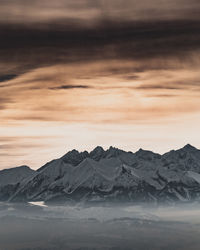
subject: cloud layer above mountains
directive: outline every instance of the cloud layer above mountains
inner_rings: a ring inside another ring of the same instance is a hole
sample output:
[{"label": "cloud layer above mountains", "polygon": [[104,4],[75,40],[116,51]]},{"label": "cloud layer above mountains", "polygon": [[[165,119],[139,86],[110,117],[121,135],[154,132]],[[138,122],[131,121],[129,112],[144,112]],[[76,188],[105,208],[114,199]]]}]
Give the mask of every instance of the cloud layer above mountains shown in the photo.
[{"label": "cloud layer above mountains", "polygon": [[[56,124],[50,135],[57,136],[56,130],[60,123],[69,126],[76,123],[80,126],[98,126],[107,125],[113,128],[118,124],[124,128],[129,125],[138,130],[135,126],[139,124],[143,129],[140,133],[136,145],[141,145],[150,127],[154,128],[179,121],[185,130],[188,119],[195,124],[199,123],[200,103],[200,77],[199,73],[200,59],[200,18],[198,14],[200,10],[200,3],[196,0],[189,1],[184,0],[170,1],[147,0],[117,1],[92,0],[70,1],[63,0],[53,1],[43,1],[8,0],[1,1],[0,16],[0,117],[2,127],[0,131],[0,135],[8,136],[3,127],[12,127],[15,132],[19,126],[30,132],[27,136],[31,138],[33,134],[40,137],[43,124]],[[190,142],[197,146],[193,135],[185,135],[184,142]],[[176,137],[173,142],[181,147],[183,141]],[[76,136],[76,144],[83,148],[82,141]],[[12,136],[24,137],[23,133],[12,132]],[[37,133],[33,132],[36,123],[41,125]],[[90,144],[95,146],[99,142],[94,140]],[[171,130],[166,129],[166,138]],[[96,133],[89,131],[95,137]],[[169,148],[175,146],[167,144]],[[121,142],[121,137],[116,139]],[[129,139],[134,141],[134,136]],[[4,154],[8,153],[4,148]],[[161,147],[161,151],[166,149]]]}]

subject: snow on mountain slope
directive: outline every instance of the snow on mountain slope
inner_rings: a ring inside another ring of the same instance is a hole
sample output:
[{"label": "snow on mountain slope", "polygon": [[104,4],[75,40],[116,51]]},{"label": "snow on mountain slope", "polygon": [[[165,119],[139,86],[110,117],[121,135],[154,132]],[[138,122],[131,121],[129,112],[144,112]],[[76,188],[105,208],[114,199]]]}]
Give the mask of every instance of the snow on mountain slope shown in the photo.
[{"label": "snow on mountain slope", "polygon": [[[181,149],[175,151],[171,151],[163,155],[156,154],[152,152],[141,149],[135,153],[125,151],[112,147],[105,151],[102,147],[97,147],[91,152],[79,152],[75,150],[70,151],[62,157],[46,164],[31,176],[19,182],[21,183],[9,192],[9,200],[15,201],[66,200],[74,200],[78,201],[85,200],[91,201],[96,200],[118,200],[147,201],[180,201],[198,200],[200,195],[200,151],[190,145],[187,145]],[[0,171],[0,180],[3,178]]]}]

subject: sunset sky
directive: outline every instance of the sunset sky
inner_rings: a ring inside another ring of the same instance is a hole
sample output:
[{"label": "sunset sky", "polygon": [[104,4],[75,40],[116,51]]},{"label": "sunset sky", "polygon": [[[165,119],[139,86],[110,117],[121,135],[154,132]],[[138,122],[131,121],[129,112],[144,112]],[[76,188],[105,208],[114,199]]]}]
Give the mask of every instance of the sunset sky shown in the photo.
[{"label": "sunset sky", "polygon": [[37,168],[47,162],[62,155],[73,148],[80,150],[91,150],[99,144],[107,149],[110,145],[135,152],[140,148],[148,149],[161,153],[181,147],[188,143],[200,148],[200,0],[57,0],[0,0],[0,169],[26,164],[33,168]]}]

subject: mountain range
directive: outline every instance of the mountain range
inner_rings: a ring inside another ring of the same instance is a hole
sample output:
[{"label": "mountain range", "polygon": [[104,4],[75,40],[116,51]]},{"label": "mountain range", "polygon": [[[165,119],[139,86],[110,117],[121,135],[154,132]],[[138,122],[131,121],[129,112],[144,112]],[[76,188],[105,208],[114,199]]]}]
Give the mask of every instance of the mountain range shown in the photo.
[{"label": "mountain range", "polygon": [[120,202],[130,201],[135,202],[183,202],[200,201],[200,150],[188,144],[179,150],[173,150],[162,155],[141,149],[135,153],[125,151],[112,147],[106,150],[99,146],[90,152],[79,152],[75,150],[70,151],[60,158],[49,162],[37,170],[33,170],[27,166],[22,166],[0,171],[0,201],[18,202],[37,201],[53,202],[68,201],[78,202],[82,201],[95,202],[115,201]]}]

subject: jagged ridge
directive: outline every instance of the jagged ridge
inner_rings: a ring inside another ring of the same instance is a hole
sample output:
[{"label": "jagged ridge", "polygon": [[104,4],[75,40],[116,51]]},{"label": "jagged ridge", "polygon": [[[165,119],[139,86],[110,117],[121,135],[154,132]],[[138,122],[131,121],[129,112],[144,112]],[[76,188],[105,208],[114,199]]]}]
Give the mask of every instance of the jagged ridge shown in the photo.
[{"label": "jagged ridge", "polygon": [[94,201],[170,201],[186,201],[199,200],[200,192],[200,151],[189,144],[178,150],[173,150],[163,155],[153,153],[153,152],[140,149],[137,153],[128,152],[112,147],[105,151],[102,147],[96,147],[92,152],[79,152],[76,150],[72,150],[60,158],[47,163],[36,171],[34,171],[27,167],[18,168],[0,171],[0,200],[17,201],[29,201],[38,200],[53,201],[57,200]]}]

